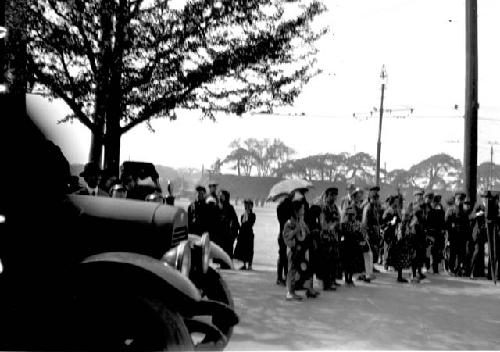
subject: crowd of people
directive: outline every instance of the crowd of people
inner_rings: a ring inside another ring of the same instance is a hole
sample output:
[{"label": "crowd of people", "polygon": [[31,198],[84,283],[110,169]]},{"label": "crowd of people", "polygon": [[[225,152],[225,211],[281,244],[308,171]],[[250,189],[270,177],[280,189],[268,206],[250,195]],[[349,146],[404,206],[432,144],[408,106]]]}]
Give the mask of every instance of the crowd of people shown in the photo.
[{"label": "crowd of people", "polygon": [[[200,185],[196,186],[197,197],[188,207],[188,224],[189,232],[200,235],[208,231],[211,240],[217,244],[228,254],[231,259],[237,259],[243,262],[242,270],[252,270],[252,266],[254,251],[254,238],[253,227],[255,223],[256,217],[253,211],[253,201],[249,199],[244,199],[244,211],[239,221],[235,210],[233,206],[230,202],[230,193],[226,190],[222,189],[218,192],[218,183],[211,182],[208,186],[210,191],[206,194],[206,188]],[[217,262],[222,269],[228,269],[227,264],[221,261]]]},{"label": "crowd of people", "polygon": [[374,186],[365,191],[350,184],[345,196],[337,206],[338,188],[332,187],[327,189],[317,204],[309,205],[305,196],[307,189],[299,189],[282,199],[277,208],[277,216],[280,226],[278,241],[279,248],[277,268],[277,284],[287,286],[286,300],[302,300],[303,296],[297,294],[296,289],[306,289],[306,297],[318,297],[319,291],[313,288],[313,274],[322,284],[323,291],[334,290],[340,284],[336,281],[344,278],[346,287],[354,287],[353,275],[358,273],[358,279],[370,283],[378,271],[373,264],[381,264],[386,270],[393,269],[397,272],[396,281],[400,283],[410,282],[403,276],[403,270],[410,269],[410,281],[416,284],[426,278],[423,269],[438,275],[442,266],[450,275],[474,278],[485,276],[485,246],[487,235],[484,204],[472,205],[464,192],[456,192],[453,198],[449,200],[447,209],[441,204],[441,196],[430,191],[416,190],[413,194],[413,200],[403,207],[403,197],[399,194],[389,196],[383,204],[379,198],[380,187]]},{"label": "crowd of people", "polygon": [[[310,206],[305,196],[308,189],[298,189],[283,198],[277,206],[277,217],[279,223],[277,277],[277,284],[287,286],[286,300],[302,300],[302,296],[296,294],[296,289],[306,289],[306,297],[315,298],[320,292],[313,287],[314,275],[321,283],[324,291],[335,290],[340,284],[336,281],[344,278],[346,288],[355,286],[353,276],[358,273],[357,279],[370,283],[379,271],[373,264],[381,264],[386,270],[393,269],[397,272],[396,282],[407,283],[402,271],[410,268],[410,281],[416,283],[425,278],[424,269],[438,275],[443,268],[451,275],[474,278],[485,276],[485,245],[489,237],[484,204],[473,205],[463,192],[456,192],[453,198],[448,200],[446,209],[441,202],[441,196],[430,191],[416,190],[411,201],[404,207],[402,194],[391,195],[382,203],[379,198],[380,187],[375,186],[365,190],[350,184],[346,195],[338,202],[338,187],[327,188],[319,200]],[[188,207],[188,232],[200,235],[208,231],[211,240],[217,244],[233,259],[243,261],[242,270],[252,270],[254,250],[254,234],[253,229],[256,219],[251,199],[244,200],[244,211],[239,220],[233,206],[230,202],[230,193],[213,182],[206,188],[200,185],[196,187],[196,198]],[[80,175],[85,180],[86,186],[78,188],[73,193],[118,198],[129,198],[171,204],[162,194],[159,186],[140,191],[137,176],[123,171],[120,179],[110,179],[103,182],[100,169],[94,163],[88,163]],[[500,239],[497,230],[491,232],[496,234],[496,246],[499,254]],[[228,269],[227,263],[219,261],[221,269]],[[488,265],[488,276],[491,277],[491,265]]]}]

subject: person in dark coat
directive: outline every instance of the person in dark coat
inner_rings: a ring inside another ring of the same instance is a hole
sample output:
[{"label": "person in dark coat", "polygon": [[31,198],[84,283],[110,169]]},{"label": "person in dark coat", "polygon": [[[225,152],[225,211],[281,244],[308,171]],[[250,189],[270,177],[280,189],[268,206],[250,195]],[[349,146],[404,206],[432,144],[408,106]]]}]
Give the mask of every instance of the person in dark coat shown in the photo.
[{"label": "person in dark coat", "polygon": [[204,232],[208,231],[207,207],[205,199],[206,195],[206,191],[205,187],[199,185],[195,187],[197,194],[196,200],[190,203],[188,207],[188,229],[189,233],[194,234],[201,236]]},{"label": "person in dark coat", "polygon": [[475,219],[476,219],[472,235],[473,247],[473,251],[471,259],[470,269],[470,278],[485,277],[485,268],[484,263],[485,253],[484,249],[488,239],[487,236],[487,232],[484,209],[478,207],[478,210],[475,214]]},{"label": "person in dark coat", "polygon": [[401,216],[398,207],[398,196],[390,196],[388,200],[388,207],[384,212],[382,219],[382,223],[384,242],[386,244],[387,252],[387,259],[386,264],[393,267],[397,272],[397,282],[402,283],[407,283],[408,281],[402,277],[402,270],[408,266],[407,257],[407,248],[404,244],[400,232]]},{"label": "person in dark coat", "polygon": [[339,190],[335,187],[329,187],[324,194],[324,202],[321,207],[320,220],[320,224],[319,243],[315,259],[318,261],[316,266],[318,279],[323,280],[323,290],[332,290],[334,286],[339,286],[336,282],[339,257],[339,251],[338,244],[339,240],[340,218],[340,211],[335,202]]},{"label": "person in dark coat", "polygon": [[426,223],[427,227],[427,237],[430,241],[431,266],[434,274],[439,274],[439,264],[443,259],[443,253],[445,246],[445,212],[443,207],[441,204],[441,195],[434,195],[432,205],[427,217]]},{"label": "person in dark coat", "polygon": [[285,285],[285,279],[287,276],[288,269],[287,248],[283,238],[283,231],[285,223],[289,220],[292,214],[292,205],[291,196],[287,196],[278,204],[277,209],[277,218],[279,223],[278,246],[279,247],[277,265],[277,275],[276,284],[281,285]]},{"label": "person in dark coat", "polygon": [[454,206],[448,209],[445,218],[445,224],[448,236],[447,241],[449,242],[450,250],[449,267],[451,275],[462,275],[465,268],[466,244],[470,224],[468,215],[463,208],[463,204],[465,197],[465,192],[455,192],[455,202]]},{"label": "person in dark coat", "polygon": [[[221,190],[219,196],[220,221],[219,225],[220,225],[218,233],[219,235],[219,244],[226,253],[233,259],[233,252],[234,242],[238,234],[239,224],[237,216],[234,207],[230,203],[230,193],[226,190]],[[222,263],[220,268],[227,269],[226,265]]]},{"label": "person in dark coat", "polygon": [[340,252],[342,267],[344,273],[345,283],[347,287],[354,287],[353,276],[355,268],[355,261],[360,251],[358,243],[364,239],[360,222],[356,220],[356,208],[352,205],[344,209],[344,216],[340,226]]},{"label": "person in dark coat", "polygon": [[412,282],[418,282],[426,278],[422,271],[426,255],[426,248],[427,244],[426,240],[424,210],[420,207],[416,207],[413,211],[414,213],[411,221],[409,225],[409,241],[412,276]]},{"label": "person in dark coat", "polygon": [[83,171],[80,174],[81,177],[83,177],[86,183],[86,187],[79,190],[74,193],[80,195],[85,195],[105,197],[109,197],[108,193],[98,187],[101,175],[101,171],[98,165],[92,162],[85,164]]},{"label": "person in dark coat", "polygon": [[[377,185],[369,189],[368,201],[363,208],[363,212],[362,225],[367,233],[370,247],[369,256],[372,262],[370,268],[365,261],[365,267],[368,275],[370,275],[369,271],[374,271],[373,264],[378,262],[379,249],[380,243],[380,232],[381,208],[379,200],[379,193],[380,189]],[[375,277],[369,277],[373,279]]]},{"label": "person in dark coat", "polygon": [[254,236],[253,227],[256,220],[256,216],[253,212],[253,201],[249,199],[245,199],[244,202],[245,212],[241,216],[241,224],[234,253],[234,258],[242,261],[243,265],[239,270],[252,270],[252,266],[254,251]]}]

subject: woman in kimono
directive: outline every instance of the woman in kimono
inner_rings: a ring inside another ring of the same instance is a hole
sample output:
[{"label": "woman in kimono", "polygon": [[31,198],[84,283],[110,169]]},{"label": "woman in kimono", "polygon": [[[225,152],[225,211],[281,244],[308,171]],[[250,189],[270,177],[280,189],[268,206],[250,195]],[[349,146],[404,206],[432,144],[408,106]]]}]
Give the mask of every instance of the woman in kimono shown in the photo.
[{"label": "woman in kimono", "polygon": [[485,253],[484,248],[487,241],[487,231],[486,226],[485,215],[484,210],[479,208],[475,216],[475,225],[472,234],[473,253],[472,253],[470,278],[485,277],[485,268],[484,263]]},{"label": "woman in kimono", "polygon": [[245,212],[241,216],[241,224],[235,249],[234,254],[235,259],[241,260],[244,263],[240,270],[252,270],[252,264],[254,252],[254,238],[253,225],[255,224],[256,218],[255,213],[253,213],[253,201],[247,198],[244,202]]},{"label": "woman in kimono", "polygon": [[285,224],[283,232],[284,241],[287,246],[288,270],[286,281],[287,291],[286,300],[302,300],[303,297],[295,293],[297,288],[306,287],[306,297],[315,298],[320,293],[313,289],[313,282],[312,278],[313,274],[309,261],[309,251],[312,241],[308,226],[304,223],[304,202],[297,194],[292,201],[292,216]]}]

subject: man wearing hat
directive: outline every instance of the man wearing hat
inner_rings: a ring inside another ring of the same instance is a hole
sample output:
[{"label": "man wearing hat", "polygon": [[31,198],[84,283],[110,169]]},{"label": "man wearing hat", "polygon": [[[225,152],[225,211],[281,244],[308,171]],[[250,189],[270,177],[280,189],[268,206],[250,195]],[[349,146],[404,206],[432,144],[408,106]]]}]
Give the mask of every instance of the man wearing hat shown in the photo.
[{"label": "man wearing hat", "polygon": [[83,195],[98,196],[105,197],[109,197],[108,193],[100,189],[98,186],[101,174],[101,171],[98,165],[92,162],[88,162],[84,167],[84,170],[80,174],[80,176],[83,177],[86,184],[86,187],[79,190],[74,193],[76,194]]},{"label": "man wearing hat", "polygon": [[424,217],[424,221],[423,225],[424,227],[424,231],[426,234],[426,240],[427,246],[426,246],[424,262],[428,272],[430,270],[431,254],[431,245],[433,241],[432,236],[429,236],[430,226],[429,221],[429,217],[432,211],[432,204],[434,197],[434,193],[431,189],[425,192],[424,197],[422,208]]},{"label": "man wearing hat", "polygon": [[195,189],[197,193],[195,200],[189,204],[188,209],[188,229],[189,233],[196,234],[201,236],[207,229],[207,205],[205,200],[206,194],[206,188],[200,185],[196,185]]},{"label": "man wearing hat", "polygon": [[455,192],[455,204],[447,210],[445,217],[445,224],[448,236],[447,241],[450,247],[449,270],[452,275],[463,275],[465,267],[466,243],[469,230],[469,218],[464,208],[465,193],[461,191]]},{"label": "man wearing hat", "polygon": [[217,192],[218,183],[212,181],[208,183],[209,192],[206,198],[206,202],[209,203],[214,203],[218,206],[219,200]]},{"label": "man wearing hat", "polygon": [[343,219],[345,211],[350,205],[352,205],[354,202],[356,188],[354,184],[349,184],[347,188],[347,191],[345,196],[341,199],[340,204],[340,208],[342,216]]},{"label": "man wearing hat", "polygon": [[443,256],[445,233],[445,212],[443,207],[441,204],[441,195],[433,195],[432,202],[428,211],[426,221],[427,235],[430,241],[430,260],[434,274],[439,274],[439,264],[442,260]]},{"label": "man wearing hat", "polygon": [[332,290],[337,285],[336,280],[339,274],[339,238],[340,216],[340,211],[338,207],[335,203],[338,195],[338,189],[335,187],[328,187],[324,193],[324,201],[321,207],[320,220],[320,228],[319,241],[317,253],[317,276],[323,283],[323,290]]},{"label": "man wearing hat", "polygon": [[379,193],[380,189],[377,185],[369,189],[368,199],[363,209],[363,215],[361,223],[367,234],[370,247],[370,250],[365,255],[365,268],[368,278],[373,279],[372,271],[374,271],[373,264],[378,262],[380,242],[380,227],[382,212],[381,206],[379,200]]}]

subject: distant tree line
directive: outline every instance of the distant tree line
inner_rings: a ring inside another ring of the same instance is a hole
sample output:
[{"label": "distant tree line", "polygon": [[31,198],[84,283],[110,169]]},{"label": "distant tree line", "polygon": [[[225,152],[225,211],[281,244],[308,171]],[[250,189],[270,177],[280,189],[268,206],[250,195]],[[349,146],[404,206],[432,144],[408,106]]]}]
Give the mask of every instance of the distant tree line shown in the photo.
[{"label": "distant tree line", "polygon": [[[351,182],[357,184],[375,184],[376,159],[367,153],[362,152],[351,154],[345,152],[337,154],[329,153],[312,155],[302,158],[292,158],[295,154],[294,150],[279,139],[267,139],[259,140],[252,137],[243,141],[239,139],[232,141],[229,146],[232,151],[223,159],[217,159],[212,167],[214,172],[219,173],[222,165],[229,165],[239,176],[280,177],[287,178],[294,177],[303,178],[311,181],[315,180],[328,181],[335,183]],[[381,168],[381,183],[397,188],[405,189],[419,187],[430,189],[452,191],[463,187],[462,172],[463,167],[460,160],[444,153],[439,153],[431,156],[415,164],[408,169],[397,169],[390,171]],[[483,189],[488,188],[490,181],[490,164],[491,166],[491,180],[493,187],[500,187],[500,166],[489,162],[484,162],[478,166],[478,188]]]}]

